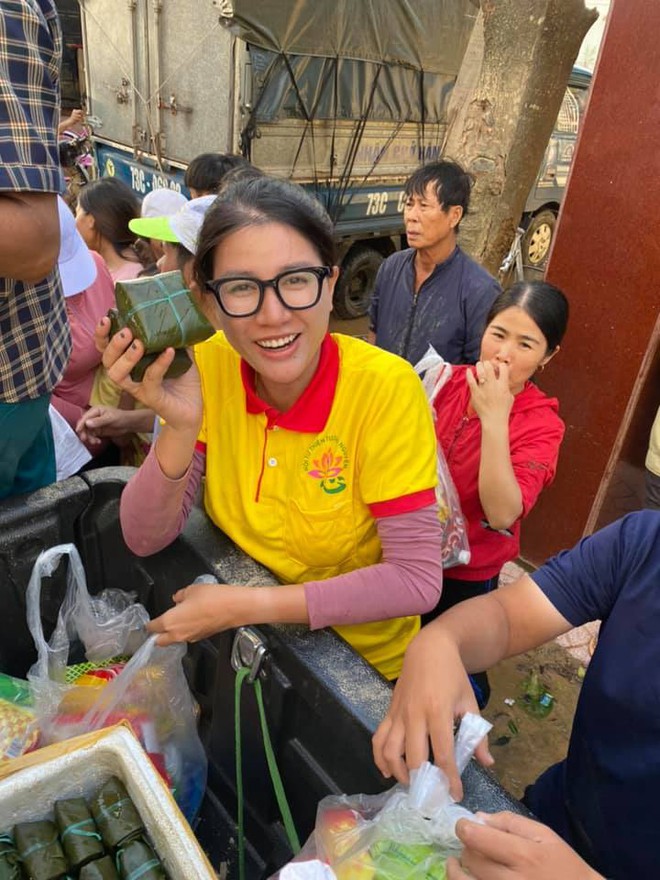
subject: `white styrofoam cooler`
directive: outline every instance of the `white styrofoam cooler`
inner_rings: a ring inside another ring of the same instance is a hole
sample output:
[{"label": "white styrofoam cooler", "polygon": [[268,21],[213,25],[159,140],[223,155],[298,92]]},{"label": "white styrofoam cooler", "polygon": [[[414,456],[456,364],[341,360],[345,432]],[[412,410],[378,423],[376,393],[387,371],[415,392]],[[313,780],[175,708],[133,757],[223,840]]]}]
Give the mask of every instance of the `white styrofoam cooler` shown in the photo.
[{"label": "white styrofoam cooler", "polygon": [[188,824],[163,781],[130,728],[121,724],[114,727],[49,746],[0,765],[0,832],[9,831],[17,823],[53,817],[53,804],[55,800],[77,797],[89,798],[113,775],[122,780],[143,821],[146,830],[171,880],[216,880],[216,875]]}]

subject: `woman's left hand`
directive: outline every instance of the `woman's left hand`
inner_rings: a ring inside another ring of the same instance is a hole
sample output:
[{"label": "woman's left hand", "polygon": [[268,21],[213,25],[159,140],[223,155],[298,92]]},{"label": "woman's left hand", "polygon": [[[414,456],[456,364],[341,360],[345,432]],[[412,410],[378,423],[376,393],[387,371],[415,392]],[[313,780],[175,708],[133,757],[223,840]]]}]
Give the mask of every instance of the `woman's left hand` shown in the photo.
[{"label": "woman's left hand", "polygon": [[190,585],[176,592],[173,596],[175,606],[147,624],[148,632],[158,634],[157,645],[164,646],[180,642],[195,642],[230,628],[242,625],[246,620],[242,619],[252,594],[252,588],[214,583],[200,583]]},{"label": "woman's left hand", "polygon": [[555,880],[558,876],[565,880],[603,880],[602,876],[595,871],[554,832],[540,823],[525,817],[508,812],[489,815],[479,814],[486,824],[482,825],[463,819],[457,821],[456,832],[465,847],[459,862],[452,858],[447,863],[447,880],[499,880],[506,877],[510,880]]},{"label": "woman's left hand", "polygon": [[481,421],[491,418],[498,418],[507,421],[514,401],[514,397],[509,386],[509,367],[505,364],[500,364],[497,371],[490,361],[478,361],[474,371],[467,369],[466,376],[471,395],[471,405]]}]

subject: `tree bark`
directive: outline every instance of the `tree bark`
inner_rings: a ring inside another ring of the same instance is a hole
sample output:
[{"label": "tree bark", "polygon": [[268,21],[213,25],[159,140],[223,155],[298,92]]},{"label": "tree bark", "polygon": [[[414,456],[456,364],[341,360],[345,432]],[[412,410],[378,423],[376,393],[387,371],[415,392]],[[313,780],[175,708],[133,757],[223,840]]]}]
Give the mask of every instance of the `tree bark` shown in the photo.
[{"label": "tree bark", "polygon": [[[586,9],[584,0],[521,0],[481,0],[482,17],[478,20],[459,81],[443,153],[462,164],[474,178],[469,214],[461,224],[461,245],[490,271],[495,274],[512,240],[530,190],[534,182],[557,117],[571,70],[585,34],[598,16],[597,10]],[[478,78],[474,87],[475,71],[479,69],[480,39],[483,39],[483,55]],[[461,93],[471,96],[461,104]]]}]

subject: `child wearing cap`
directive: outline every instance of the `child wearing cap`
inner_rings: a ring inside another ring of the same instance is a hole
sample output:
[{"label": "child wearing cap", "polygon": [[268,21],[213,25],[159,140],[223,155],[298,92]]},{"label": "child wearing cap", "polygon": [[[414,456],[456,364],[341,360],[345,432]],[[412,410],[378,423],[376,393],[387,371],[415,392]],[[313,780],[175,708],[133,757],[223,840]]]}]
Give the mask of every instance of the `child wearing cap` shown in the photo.
[{"label": "child wearing cap", "polygon": [[129,224],[129,229],[143,239],[160,242],[162,246],[162,254],[158,261],[158,267],[160,272],[177,270],[181,271],[187,286],[194,291],[195,287],[192,272],[192,264],[196,250],[199,233],[207,210],[215,200],[216,196],[212,194],[186,201],[179,209],[160,216],[152,215],[132,220]]},{"label": "child wearing cap", "polygon": [[[178,191],[162,188],[150,191],[142,200],[141,209],[141,218],[151,218],[167,216],[175,213],[184,207],[187,201],[186,197]],[[154,275],[161,271],[157,263],[164,253],[164,243],[159,239],[140,236],[137,240],[135,246],[141,256],[143,262],[147,263],[146,268],[141,271],[139,276]]]}]

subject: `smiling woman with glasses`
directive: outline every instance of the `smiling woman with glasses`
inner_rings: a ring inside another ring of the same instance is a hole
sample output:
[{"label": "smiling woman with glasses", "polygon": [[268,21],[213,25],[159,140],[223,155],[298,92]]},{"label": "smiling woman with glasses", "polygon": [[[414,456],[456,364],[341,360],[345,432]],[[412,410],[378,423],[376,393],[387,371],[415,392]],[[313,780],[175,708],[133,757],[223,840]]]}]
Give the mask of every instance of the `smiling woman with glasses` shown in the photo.
[{"label": "smiling woman with glasses", "polygon": [[196,366],[177,379],[162,382],[174,352],[168,349],[146,372],[142,383],[131,382],[130,371],[144,351],[126,330],[108,342],[103,358],[114,380],[157,412],[163,424],[147,460],[125,488],[120,506],[125,541],[139,556],[154,553],[171,542],[182,530],[204,474],[204,506],[211,520],[244,551],[271,569],[281,586],[192,585],[174,595],[175,606],[149,625],[161,644],[198,640],[222,630],[248,624],[283,622],[306,623],[313,629],[332,626],[389,679],[398,677],[405,648],[419,628],[419,614],[435,605],[441,588],[441,538],[435,494],[436,450],[430,411],[420,382],[407,362],[353,337],[327,333],[337,272],[332,223],[319,202],[293,183],[263,177],[239,181],[220,195],[206,215],[197,243],[195,281],[204,312],[219,332],[195,349]]}]

